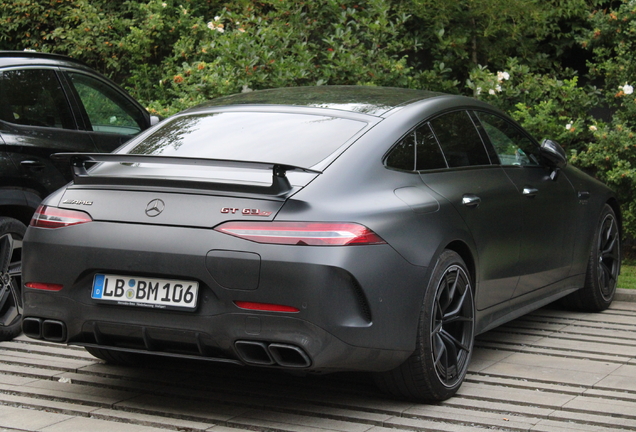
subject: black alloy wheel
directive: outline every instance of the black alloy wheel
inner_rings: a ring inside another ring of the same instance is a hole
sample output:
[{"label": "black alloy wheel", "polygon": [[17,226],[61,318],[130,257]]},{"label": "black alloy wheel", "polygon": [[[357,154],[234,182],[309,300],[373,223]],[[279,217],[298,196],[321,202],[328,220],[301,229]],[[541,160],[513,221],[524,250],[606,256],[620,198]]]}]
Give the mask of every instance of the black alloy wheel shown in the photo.
[{"label": "black alloy wheel", "polygon": [[563,298],[563,303],[566,307],[582,311],[598,312],[607,309],[613,300],[616,291],[618,277],[620,273],[621,256],[620,229],[617,218],[612,208],[606,204],[599,217],[599,222],[595,231],[586,274],[584,287]]},{"label": "black alloy wheel", "polygon": [[0,340],[5,341],[13,339],[21,333],[22,306],[21,291],[21,275],[22,241],[27,228],[20,221],[6,217],[0,217]]},{"label": "black alloy wheel", "polygon": [[385,391],[397,396],[424,402],[437,402],[445,400],[453,396],[461,385],[467,372],[473,348],[475,325],[475,310],[472,284],[470,275],[462,258],[455,251],[446,250],[441,255],[437,262],[426,291],[419,321],[415,351],[400,367],[387,372],[376,373],[374,377],[378,386]]},{"label": "black alloy wheel", "polygon": [[459,265],[452,265],[446,269],[439,284],[431,316],[432,321],[431,342],[433,362],[438,379],[445,387],[452,388],[460,384],[463,379],[471,354],[474,330],[474,309],[470,279],[464,269]]},{"label": "black alloy wheel", "polygon": [[597,278],[597,283],[604,301],[612,301],[615,292],[620,266],[620,242],[618,225],[614,214],[608,212],[604,217],[600,225],[599,233],[597,241],[597,268],[594,276]]}]

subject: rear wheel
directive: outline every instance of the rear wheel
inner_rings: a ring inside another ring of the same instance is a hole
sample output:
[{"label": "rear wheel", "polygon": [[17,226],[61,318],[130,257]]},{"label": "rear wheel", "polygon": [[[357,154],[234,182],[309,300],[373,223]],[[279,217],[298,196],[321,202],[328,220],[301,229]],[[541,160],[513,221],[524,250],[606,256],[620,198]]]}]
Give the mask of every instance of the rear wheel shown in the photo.
[{"label": "rear wheel", "polygon": [[465,264],[457,253],[448,250],[443,252],[438,261],[426,291],[424,302],[420,315],[415,351],[402,365],[393,370],[375,374],[376,383],[384,390],[394,395],[411,399],[434,402],[448,399],[456,393],[465,377],[472,352],[474,335],[474,304],[471,280]]},{"label": "rear wheel", "polygon": [[0,217],[0,340],[5,341],[13,339],[21,333],[21,313],[22,309],[21,302],[21,271],[22,243],[26,230],[26,226],[16,219],[5,217]]},{"label": "rear wheel", "polygon": [[563,302],[567,307],[583,311],[601,311],[607,309],[613,300],[617,285],[617,279],[620,272],[621,257],[620,240],[620,232],[617,219],[613,210],[609,205],[605,205],[600,215],[598,224],[595,233],[588,263],[584,287],[564,298]]}]

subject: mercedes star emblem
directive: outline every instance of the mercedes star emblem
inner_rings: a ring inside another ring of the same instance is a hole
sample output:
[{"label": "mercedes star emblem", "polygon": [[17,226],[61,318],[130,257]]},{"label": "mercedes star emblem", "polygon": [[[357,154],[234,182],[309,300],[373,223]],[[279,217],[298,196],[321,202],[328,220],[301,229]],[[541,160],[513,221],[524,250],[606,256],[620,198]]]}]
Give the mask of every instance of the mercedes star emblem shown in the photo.
[{"label": "mercedes star emblem", "polygon": [[150,201],[146,207],[145,212],[147,216],[151,217],[155,217],[162,213],[165,207],[165,203],[160,199],[155,199],[151,201]]}]

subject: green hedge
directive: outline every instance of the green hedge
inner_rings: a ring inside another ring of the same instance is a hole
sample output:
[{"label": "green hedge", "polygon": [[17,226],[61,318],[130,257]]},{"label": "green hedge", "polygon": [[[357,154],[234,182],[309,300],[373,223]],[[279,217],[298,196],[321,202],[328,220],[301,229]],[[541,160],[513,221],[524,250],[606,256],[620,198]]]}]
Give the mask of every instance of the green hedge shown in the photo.
[{"label": "green hedge", "polygon": [[239,0],[228,2],[213,0],[149,1],[63,0],[5,0],[0,7],[0,49],[32,49],[66,54],[81,59],[124,86],[152,112],[165,116],[217,96],[258,89],[287,86],[353,84],[421,88],[473,96],[488,101],[505,110],[538,137],[558,140],[570,154],[570,161],[616,189],[622,202],[625,232],[630,240],[636,238],[636,198],[633,192],[636,181],[636,147],[634,139],[636,124],[636,64],[632,58],[636,41],[636,4],[635,0],[606,3],[596,0],[457,0],[449,3],[436,0],[307,0]]}]

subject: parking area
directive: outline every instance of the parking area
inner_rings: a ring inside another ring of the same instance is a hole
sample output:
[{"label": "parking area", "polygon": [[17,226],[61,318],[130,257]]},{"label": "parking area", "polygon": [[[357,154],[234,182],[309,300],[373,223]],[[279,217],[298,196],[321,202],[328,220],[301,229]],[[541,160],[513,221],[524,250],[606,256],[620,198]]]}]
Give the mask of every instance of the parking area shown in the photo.
[{"label": "parking area", "polygon": [[480,431],[485,429],[512,431],[601,431],[636,430],[636,303],[628,293],[622,292],[609,310],[600,314],[572,313],[556,308],[544,308],[478,337],[468,377],[457,396],[439,405],[424,405],[390,399],[376,389],[366,374],[337,374],[321,376],[297,376],[261,369],[249,369],[213,363],[162,359],[141,368],[116,367],[103,364],[81,349],[34,341],[22,336],[13,341],[0,344],[0,431],[105,431],[138,432],[174,430],[183,431],[234,431],[238,430],[308,432],[328,431],[377,432],[386,430],[431,431]]}]

